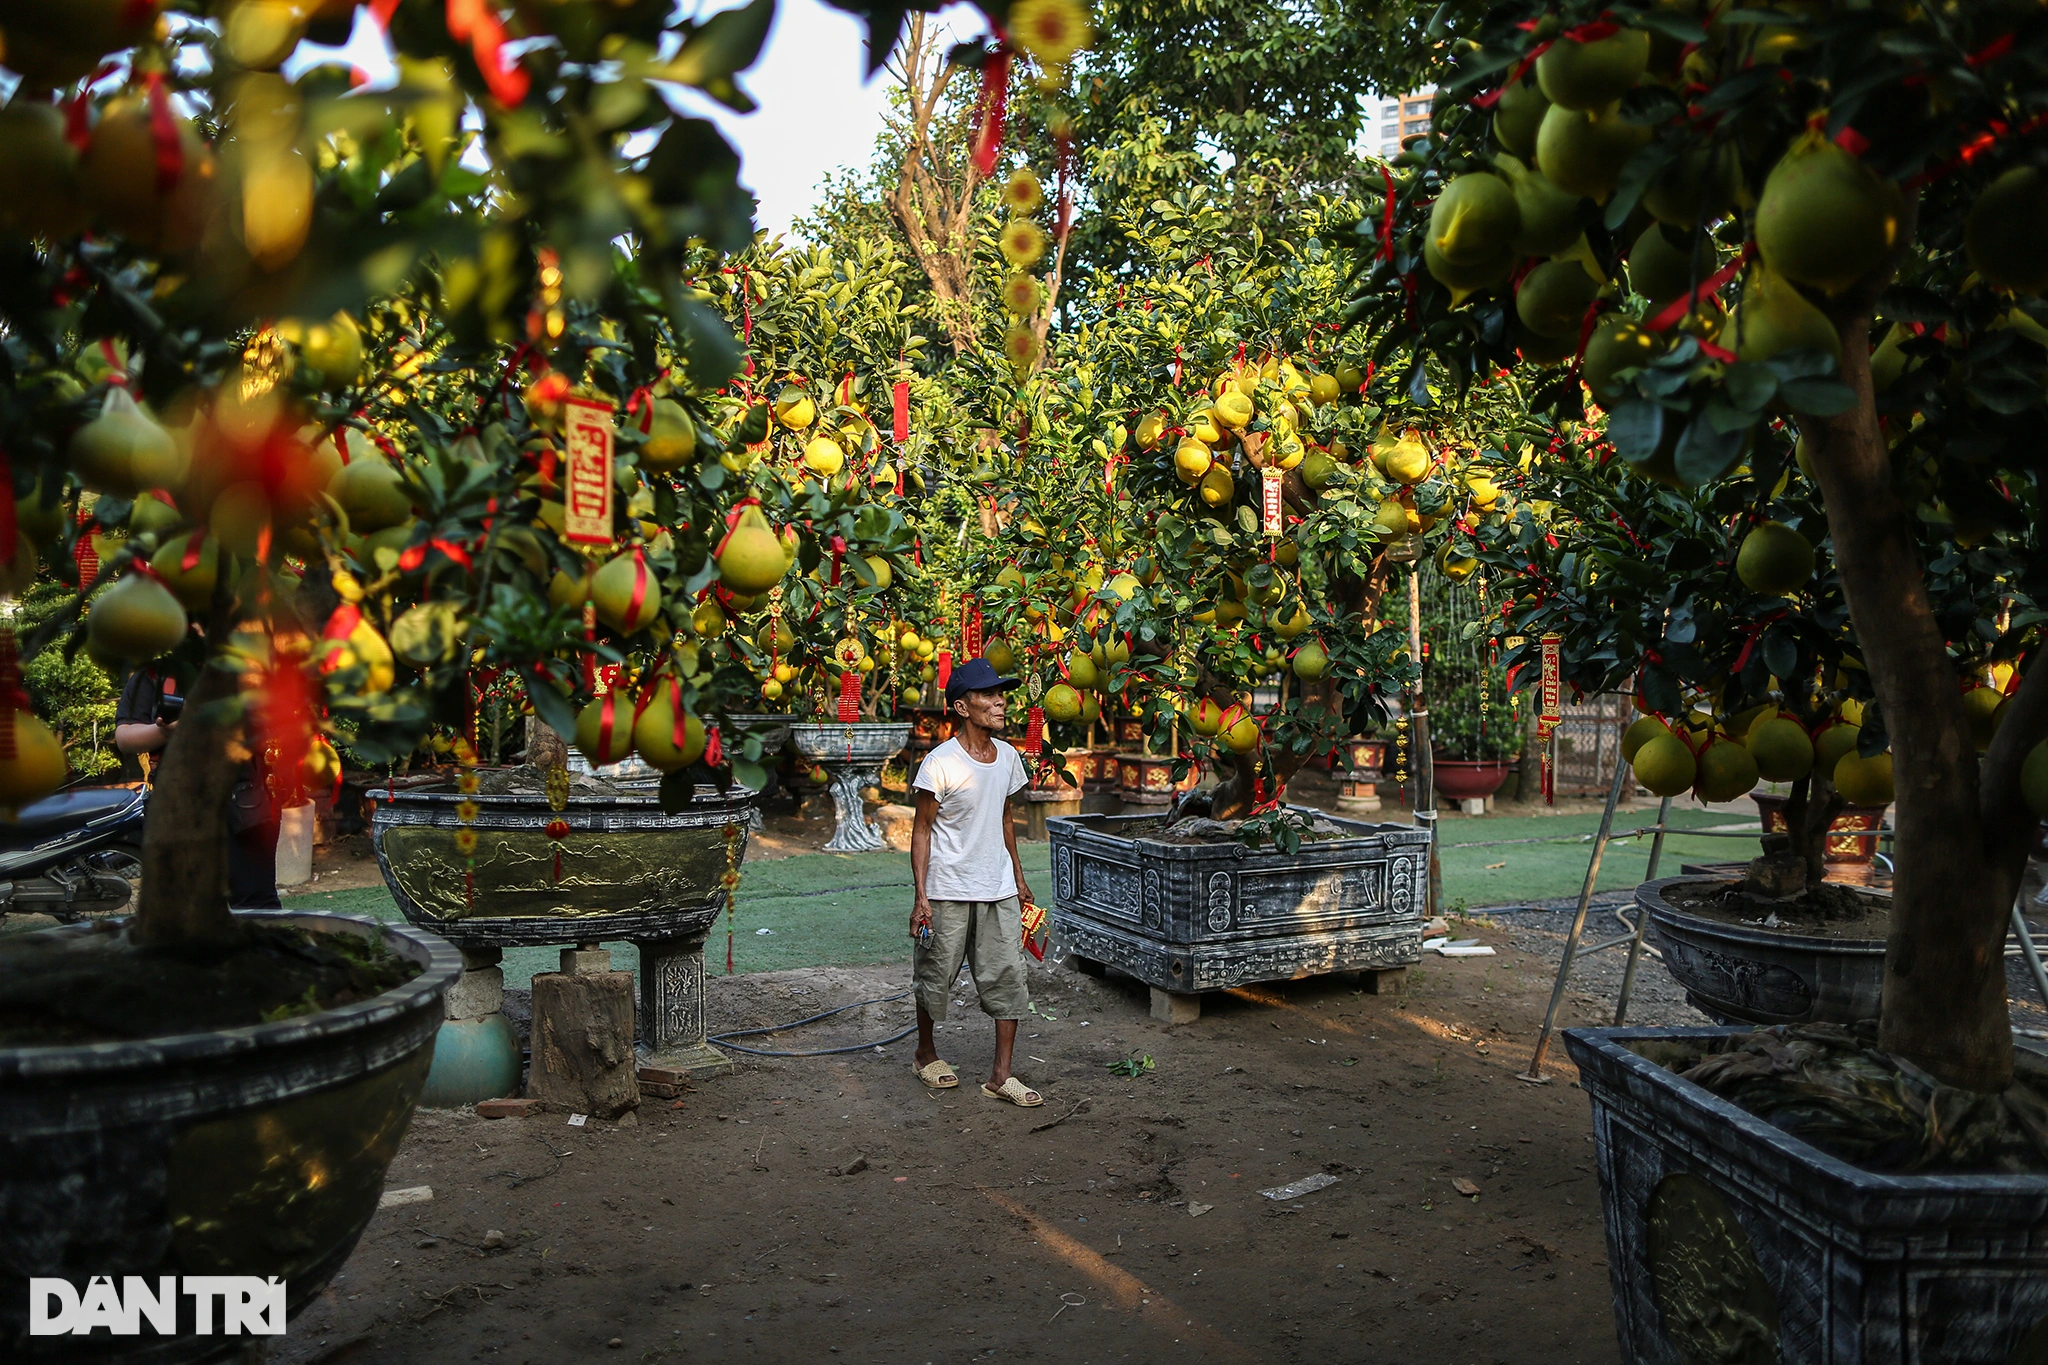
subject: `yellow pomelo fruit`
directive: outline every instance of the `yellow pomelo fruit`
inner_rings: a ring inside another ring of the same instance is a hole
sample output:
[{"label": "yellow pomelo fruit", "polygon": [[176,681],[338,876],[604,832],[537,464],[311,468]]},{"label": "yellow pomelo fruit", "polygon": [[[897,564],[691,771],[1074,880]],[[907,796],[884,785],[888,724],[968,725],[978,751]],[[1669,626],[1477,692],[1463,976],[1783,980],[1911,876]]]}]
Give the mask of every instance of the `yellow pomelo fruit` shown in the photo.
[{"label": "yellow pomelo fruit", "polygon": [[1697,760],[1698,770],[1695,787],[1700,799],[1707,802],[1723,802],[1735,800],[1751,791],[1759,781],[1759,766],[1751,751],[1743,745],[1727,739],[1718,739],[1707,745]]},{"label": "yellow pomelo fruit", "polygon": [[1809,775],[1816,761],[1816,747],[1799,722],[1783,716],[1768,716],[1756,722],[1747,733],[1746,744],[1755,760],[1757,771],[1762,778],[1775,782],[1790,782]]},{"label": "yellow pomelo fruit", "polygon": [[1372,527],[1381,533],[1381,538],[1399,538],[1410,534],[1409,510],[1395,499],[1389,498],[1376,509],[1371,522]]},{"label": "yellow pomelo fruit", "polygon": [[167,653],[185,640],[188,624],[185,610],[167,587],[150,577],[134,573],[117,581],[93,600],[87,618],[88,639],[98,655],[142,664]]},{"label": "yellow pomelo fruit", "polygon": [[577,717],[574,736],[575,747],[593,767],[604,767],[624,761],[633,751],[634,717],[633,696],[620,688],[594,699],[582,708]]},{"label": "yellow pomelo fruit", "polygon": [[657,617],[661,604],[660,584],[640,553],[627,552],[616,555],[593,574],[590,581],[590,597],[599,619],[612,629],[623,634],[632,634],[644,628]]},{"label": "yellow pomelo fruit", "polygon": [[1213,465],[1202,477],[1198,486],[1198,492],[1203,503],[1212,508],[1221,507],[1229,503],[1234,496],[1235,486],[1227,467],[1219,463]]},{"label": "yellow pomelo fruit", "polygon": [[2048,742],[2038,743],[2030,750],[2023,763],[2021,778],[2022,794],[2031,810],[2039,818],[2048,819]]},{"label": "yellow pomelo fruit", "polygon": [[0,761],[0,807],[10,818],[14,810],[51,794],[61,786],[68,775],[68,764],[63,747],[49,728],[26,710],[0,715],[0,726],[11,726],[14,757]]},{"label": "yellow pomelo fruit", "polygon": [[1615,377],[1622,371],[1647,365],[1661,352],[1661,345],[1657,337],[1632,320],[1616,315],[1610,315],[1597,326],[1589,339],[1581,368],[1581,377],[1596,399],[1606,404],[1622,398],[1629,388]]},{"label": "yellow pomelo fruit", "polygon": [[1537,81],[1526,75],[1505,87],[1495,107],[1492,126],[1495,137],[1508,151],[1526,160],[1535,156],[1537,135],[1544,115],[1550,106]]},{"label": "yellow pomelo fruit", "polygon": [[1468,471],[1465,477],[1465,483],[1474,507],[1482,511],[1491,509],[1500,498],[1501,492],[1491,476],[1485,472]]},{"label": "yellow pomelo fruit", "polygon": [[757,504],[743,509],[716,558],[720,579],[728,591],[750,595],[766,592],[782,579],[789,566],[783,547]]},{"label": "yellow pomelo fruit", "polygon": [[667,472],[683,467],[696,451],[696,429],[694,421],[680,404],[668,398],[655,398],[652,403],[651,423],[640,451],[640,464],[643,469],[658,472]]},{"label": "yellow pomelo fruit", "polygon": [[822,477],[829,478],[839,473],[845,464],[845,452],[837,440],[830,436],[820,434],[812,438],[805,446],[803,453],[803,462],[811,470]]},{"label": "yellow pomelo fruit", "polygon": [[632,747],[648,764],[665,773],[671,772],[695,762],[703,755],[706,745],[706,728],[697,717],[684,712],[682,717],[683,731],[679,746],[676,731],[676,693],[673,685],[659,685],[632,728]]},{"label": "yellow pomelo fruit", "polygon": [[109,389],[100,414],[74,431],[69,444],[70,466],[88,488],[118,496],[131,496],[144,487],[163,486],[161,478],[144,483],[148,473],[177,463],[178,453],[171,434],[142,411],[124,387]]},{"label": "yellow pomelo fruit", "polygon": [[1320,678],[1327,672],[1330,662],[1327,651],[1319,644],[1311,640],[1295,651],[1290,661],[1290,665],[1296,677],[1306,681],[1312,681]]},{"label": "yellow pomelo fruit", "polygon": [[1534,67],[1538,85],[1550,104],[1572,110],[1601,109],[1620,99],[1647,67],[1651,47],[1650,34],[1643,30],[1625,28],[1606,37],[1586,42],[1573,41],[1568,35],[1554,40],[1538,59]]},{"label": "yellow pomelo fruit", "polygon": [[1523,324],[1539,336],[1576,342],[1586,311],[1597,295],[1599,286],[1577,260],[1546,261],[1524,276],[1516,292],[1516,311]]},{"label": "yellow pomelo fruit", "polygon": [[1738,578],[1753,591],[1763,595],[1788,596],[1802,588],[1812,576],[1815,565],[1814,547],[1798,532],[1780,522],[1767,521],[1754,528],[1745,536],[1737,553],[1736,566]]},{"label": "yellow pomelo fruit", "polygon": [[723,610],[715,600],[707,598],[692,611],[691,628],[694,633],[705,639],[715,639],[723,635],[729,626],[729,621]]},{"label": "yellow pomelo fruit", "polygon": [[1213,409],[1216,419],[1233,430],[1240,430],[1254,417],[1255,411],[1252,400],[1238,392],[1227,392],[1217,399]]},{"label": "yellow pomelo fruit", "polygon": [[587,570],[581,577],[573,577],[558,569],[553,573],[548,590],[548,598],[551,604],[558,607],[580,606],[588,597],[590,576]]},{"label": "yellow pomelo fruit", "polygon": [[1387,452],[1384,464],[1384,472],[1390,481],[1405,485],[1415,485],[1428,477],[1432,463],[1428,448],[1418,439],[1403,438]]},{"label": "yellow pomelo fruit", "polygon": [[2006,699],[1999,690],[1988,687],[1977,687],[1966,692],[1963,697],[1974,747],[1980,753],[1987,750],[1994,733],[1994,717]]},{"label": "yellow pomelo fruit", "polygon": [[2034,166],[2018,166],[1999,176],[1978,195],[1966,223],[1965,243],[1970,265],[1991,284],[2020,293],[2037,293],[2048,285],[2048,253],[2042,252],[2040,239],[2034,236],[2048,216],[2048,183]]},{"label": "yellow pomelo fruit", "polygon": [[1140,447],[1147,450],[1155,449],[1164,437],[1166,426],[1164,413],[1156,410],[1146,414],[1139,420],[1134,433],[1134,438]]},{"label": "yellow pomelo fruit", "polygon": [[1076,688],[1062,681],[1047,689],[1041,703],[1047,717],[1055,721],[1071,722],[1081,717],[1082,711],[1082,695]]},{"label": "yellow pomelo fruit", "polygon": [[1697,777],[1697,766],[1694,756],[1685,743],[1667,731],[1664,735],[1652,737],[1640,747],[1631,765],[1639,784],[1658,796],[1680,796],[1692,788]]},{"label": "yellow pomelo fruit", "polygon": [[1897,241],[1903,202],[1896,187],[1816,130],[1796,140],[1767,176],[1753,219],[1753,232],[1764,263],[1782,278],[1836,295],[1876,268]]},{"label": "yellow pomelo fruit", "polygon": [[1533,169],[1513,169],[1514,163],[1508,162],[1519,213],[1519,226],[1511,248],[1518,256],[1549,257],[1567,251],[1581,238],[1586,218],[1584,197],[1561,189]]},{"label": "yellow pomelo fruit", "polygon": [[150,568],[188,611],[203,611],[210,606],[218,578],[219,562],[219,545],[212,537],[204,537],[199,540],[199,552],[193,568],[187,570],[182,567],[189,544],[201,533],[195,531],[170,539],[150,559]]},{"label": "yellow pomelo fruit", "polygon": [[1670,730],[1662,721],[1653,716],[1644,715],[1638,717],[1623,733],[1621,748],[1624,759],[1632,763],[1644,745],[1658,736],[1669,736]]},{"label": "yellow pomelo fruit", "polygon": [[1203,696],[1188,712],[1189,724],[1196,734],[1206,738],[1217,734],[1221,728],[1223,709],[1212,699]]},{"label": "yellow pomelo fruit", "polygon": [[808,428],[816,419],[816,407],[811,397],[796,385],[785,385],[779,392],[774,404],[774,415],[777,421],[787,429],[798,431]]},{"label": "yellow pomelo fruit", "polygon": [[1257,747],[1262,735],[1257,719],[1242,707],[1233,706],[1224,714],[1218,736],[1235,753],[1248,753]]},{"label": "yellow pomelo fruit", "polygon": [[1514,189],[1505,178],[1486,172],[1470,172],[1453,178],[1433,204],[1426,239],[1444,261],[1461,268],[1492,262],[1510,248],[1520,228],[1520,212]]},{"label": "yellow pomelo fruit", "polygon": [[1893,758],[1888,751],[1866,758],[1852,752],[1840,758],[1833,771],[1833,781],[1846,800],[1853,804],[1876,807],[1889,804],[1895,797]]},{"label": "yellow pomelo fruit", "polygon": [[997,574],[994,581],[996,586],[1014,591],[1021,591],[1024,586],[1024,579],[1021,571],[1013,564],[1006,564]]},{"label": "yellow pomelo fruit", "polygon": [[867,555],[864,559],[874,577],[877,590],[886,591],[893,586],[893,570],[888,561],[880,555]]},{"label": "yellow pomelo fruit", "polygon": [[[1689,242],[1674,239],[1661,223],[1653,222],[1635,239],[1627,259],[1627,270],[1630,289],[1650,301],[1653,314],[1677,299],[1691,287],[1693,266]],[[1710,249],[1703,259],[1702,277],[1713,272],[1716,263]]]},{"label": "yellow pomelo fruit", "polygon": [[1312,447],[1304,455],[1299,466],[1301,479],[1309,489],[1319,491],[1327,487],[1338,466],[1327,451],[1319,447]]},{"label": "yellow pomelo fruit", "polygon": [[1835,723],[1822,728],[1814,737],[1815,760],[1813,770],[1817,775],[1831,779],[1842,757],[1855,753],[1860,736],[1860,726],[1853,723]]},{"label": "yellow pomelo fruit", "polygon": [[984,642],[983,656],[999,675],[1008,676],[1017,663],[1014,651],[1007,641],[1000,636]]},{"label": "yellow pomelo fruit", "polygon": [[1624,121],[1616,104],[1592,110],[1573,110],[1554,104],[1546,113],[1539,129],[1536,156],[1539,170],[1557,188],[1605,202],[1613,191],[1628,160],[1651,137],[1651,128]]},{"label": "yellow pomelo fruit", "polygon": [[1076,689],[1095,689],[1101,680],[1095,661],[1089,655],[1076,649],[1068,657],[1067,681]]},{"label": "yellow pomelo fruit", "polygon": [[1293,640],[1311,627],[1312,620],[1304,605],[1298,602],[1292,613],[1284,616],[1276,611],[1271,622],[1274,635],[1282,640]]},{"label": "yellow pomelo fruit", "polygon": [[1182,482],[1191,485],[1199,484],[1215,462],[1210,449],[1199,440],[1191,437],[1183,440],[1177,448],[1174,457],[1175,472]]},{"label": "yellow pomelo fruit", "polygon": [[1319,407],[1339,401],[1342,391],[1335,375],[1319,372],[1309,378],[1309,400]]},{"label": "yellow pomelo fruit", "polygon": [[397,468],[380,454],[360,456],[342,468],[329,483],[327,492],[348,514],[350,529],[359,533],[367,533],[399,525],[413,516],[413,503]]},{"label": "yellow pomelo fruit", "polygon": [[795,634],[788,624],[778,617],[769,624],[764,624],[756,634],[756,642],[764,652],[771,652],[779,656],[787,654],[796,642]]},{"label": "yellow pomelo fruit", "polygon": [[1759,265],[1750,272],[1733,318],[1739,358],[1752,362],[1762,362],[1786,350],[1813,348],[1840,360],[1841,344],[1837,330],[1824,314],[1787,281],[1775,276],[1767,266]]}]

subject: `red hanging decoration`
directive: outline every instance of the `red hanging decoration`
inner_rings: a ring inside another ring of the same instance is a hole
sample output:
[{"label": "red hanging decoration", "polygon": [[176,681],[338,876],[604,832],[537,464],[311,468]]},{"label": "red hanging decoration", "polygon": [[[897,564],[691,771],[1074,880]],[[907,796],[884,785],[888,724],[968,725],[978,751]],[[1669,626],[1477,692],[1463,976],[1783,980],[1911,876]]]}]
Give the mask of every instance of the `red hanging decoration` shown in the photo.
[{"label": "red hanging decoration", "polygon": [[716,768],[723,765],[724,761],[721,732],[719,726],[713,725],[707,733],[705,753],[702,760],[707,767]]},{"label": "red hanging decoration", "polygon": [[909,384],[907,380],[897,380],[892,389],[893,422],[892,431],[894,440],[899,446],[906,442],[909,432]]},{"label": "red hanging decoration", "polygon": [[81,592],[88,592],[99,575],[99,558],[92,544],[92,533],[88,529],[90,514],[81,513],[76,520],[80,529],[73,553],[78,569],[78,584]]},{"label": "red hanging decoration", "polygon": [[1552,632],[1542,637],[1540,647],[1540,709],[1538,715],[1538,732],[1541,756],[1541,782],[1545,804],[1554,804],[1554,734],[1561,722],[1560,650],[1561,636]]},{"label": "red hanging decoration", "polygon": [[12,627],[0,626],[0,761],[12,761],[16,756],[15,715],[28,708],[30,704],[21,680],[16,639]]},{"label": "red hanging decoration", "polygon": [[1003,140],[1011,53],[1006,42],[1001,42],[986,58],[981,68],[982,82],[977,111],[972,153],[976,171],[983,178],[989,178],[994,172]]},{"label": "red hanging decoration", "polygon": [[155,160],[155,191],[159,197],[169,194],[176,186],[185,169],[183,150],[179,130],[170,106],[161,73],[151,72],[145,77],[148,93],[147,98]]},{"label": "red hanging decoration", "polygon": [[562,858],[561,841],[565,840],[570,832],[570,826],[566,820],[558,816],[550,821],[543,830],[554,845],[552,881],[556,883],[560,883],[562,872]]},{"label": "red hanging decoration", "polygon": [[842,724],[852,725],[860,719],[860,675],[855,669],[841,672],[838,706],[838,718]]},{"label": "red hanging decoration", "polygon": [[935,661],[935,680],[938,690],[943,693],[949,681],[953,666],[953,654],[949,647],[938,650]]},{"label": "red hanging decoration", "polygon": [[1045,717],[1043,706],[1034,705],[1029,708],[1026,732],[1024,737],[1023,750],[1034,759],[1038,758],[1043,748]]},{"label": "red hanging decoration", "polygon": [[982,613],[977,599],[970,599],[962,605],[962,632],[963,652],[968,659],[982,658],[985,643]]},{"label": "red hanging decoration", "polygon": [[527,95],[530,83],[527,73],[515,62],[508,67],[504,60],[502,50],[507,34],[493,6],[485,0],[447,0],[446,23],[449,36],[459,42],[468,42],[475,62],[493,98],[509,108],[521,104]]}]

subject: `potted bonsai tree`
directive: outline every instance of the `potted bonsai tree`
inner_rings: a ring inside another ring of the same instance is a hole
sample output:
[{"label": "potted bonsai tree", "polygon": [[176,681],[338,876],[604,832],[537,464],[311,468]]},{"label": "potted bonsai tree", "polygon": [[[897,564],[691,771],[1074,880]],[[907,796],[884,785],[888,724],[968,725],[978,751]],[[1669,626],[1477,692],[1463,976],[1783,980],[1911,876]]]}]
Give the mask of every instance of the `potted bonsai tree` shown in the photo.
[{"label": "potted bonsai tree", "polygon": [[[1443,78],[1432,138],[1409,158],[1388,216],[1366,219],[1359,317],[1377,325],[1420,383],[1431,373],[1454,392],[1501,366],[1527,376],[1532,408],[1577,421],[1589,385],[1617,460],[1760,531],[1799,479],[1819,496],[1808,547],[1826,537],[1868,688],[1854,761],[1895,778],[1898,851],[1877,1034],[1570,1036],[1595,1100],[1619,1325],[1629,1355],[1753,1352],[1752,1358],[1816,1360],[1844,1351],[1990,1362],[2032,1349],[2044,1264],[2000,1238],[2048,1211],[2048,1186],[2029,1138],[1999,1117],[2037,1103],[2029,1067],[2016,1078],[2001,943],[2035,825],[2022,777],[2048,726],[2048,686],[2029,665],[2036,644],[2032,429],[2041,419],[2043,361],[2029,221],[2034,70],[2022,56],[2032,12],[1994,3],[1952,13],[1842,8],[1734,24],[1704,7],[1632,11],[1499,4],[1478,19]],[[1914,1113],[1981,1111],[1989,1126],[1917,1141],[1846,1099],[1860,1070]],[[1980,756],[1971,675],[2002,656],[2021,678]],[[1846,690],[1793,640],[1779,645],[1794,690]],[[1645,311],[1607,308],[1602,296],[1625,272]],[[1709,1255],[1728,1270],[1716,1294],[1684,1271]],[[1901,1312],[1932,1272],[1953,1297]],[[1776,602],[1735,607],[1767,639]],[[1937,1237],[1951,1220],[1971,1226],[1973,1253]],[[1812,1107],[1795,1116],[1781,1078],[1796,1074]],[[1658,710],[1683,702],[1652,679],[1645,692]],[[1916,1250],[1874,1258],[1872,1236]]]}]

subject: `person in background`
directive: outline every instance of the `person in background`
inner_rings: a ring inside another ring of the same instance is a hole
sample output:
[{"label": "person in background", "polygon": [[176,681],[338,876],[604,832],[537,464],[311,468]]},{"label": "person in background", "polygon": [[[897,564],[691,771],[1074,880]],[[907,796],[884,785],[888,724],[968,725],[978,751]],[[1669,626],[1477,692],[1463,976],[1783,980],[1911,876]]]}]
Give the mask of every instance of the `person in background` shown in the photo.
[{"label": "person in background", "polygon": [[1030,1006],[1022,948],[1021,904],[1032,900],[1019,861],[1009,801],[1028,785],[1029,777],[1015,749],[996,737],[1006,722],[1004,693],[1018,683],[1001,677],[987,660],[977,658],[952,671],[945,695],[957,732],[923,759],[915,776],[916,801],[911,850],[914,902],[911,918],[918,1039],[913,1061],[917,1077],[931,1089],[957,1087],[959,1078],[935,1050],[934,1024],[946,1017],[948,998],[964,958],[969,965],[981,1009],[996,1021],[993,1066],[982,1094],[1022,1107],[1040,1106],[1043,1097],[1010,1072],[1018,1022]]},{"label": "person in background", "polygon": [[[281,908],[276,886],[276,850],[279,834],[279,816],[265,782],[259,758],[244,762],[230,797],[227,818],[229,834],[229,904],[235,908]],[[153,669],[141,668],[132,673],[124,686],[116,712],[115,745],[126,759],[160,755],[174,730],[182,703],[175,680]]]}]

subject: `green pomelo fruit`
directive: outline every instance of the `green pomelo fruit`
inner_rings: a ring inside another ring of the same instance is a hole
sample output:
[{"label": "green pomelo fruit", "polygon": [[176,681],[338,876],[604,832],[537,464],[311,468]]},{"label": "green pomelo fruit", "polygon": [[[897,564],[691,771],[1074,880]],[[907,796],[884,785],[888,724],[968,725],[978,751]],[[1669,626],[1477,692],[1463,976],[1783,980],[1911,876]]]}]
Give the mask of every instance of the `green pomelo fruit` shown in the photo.
[{"label": "green pomelo fruit", "polygon": [[1775,782],[1791,782],[1807,776],[1815,765],[1816,753],[1814,744],[1802,726],[1788,718],[1777,716],[1759,720],[1748,733],[1746,744],[1755,761],[1757,773],[1764,779]]},{"label": "green pomelo fruit", "polygon": [[1090,655],[1077,650],[1069,656],[1068,663],[1067,680],[1073,687],[1081,689],[1094,689],[1099,685],[1101,678],[1097,665]]},{"label": "green pomelo fruit", "polygon": [[[621,762],[631,755],[634,724],[634,702],[631,692],[615,690],[590,701],[578,714],[573,738],[577,749],[595,767],[604,767]],[[607,706],[610,722],[607,727]]]},{"label": "green pomelo fruit", "polygon": [[1990,283],[2019,293],[2037,293],[2048,286],[2048,255],[2035,235],[2048,218],[2048,182],[2034,166],[2018,166],[1999,176],[1979,194],[1966,222],[1965,245],[1970,265]]},{"label": "green pomelo fruit", "polygon": [[1629,158],[1652,136],[1650,128],[1623,120],[1616,105],[1592,111],[1573,110],[1553,104],[1540,125],[1536,157],[1539,170],[1552,184],[1565,191],[1604,202],[1610,197]]},{"label": "green pomelo fruit", "polygon": [[1511,245],[1517,256],[1549,257],[1568,250],[1580,239],[1588,216],[1583,196],[1560,189],[1537,171],[1530,169],[1511,175],[1519,213],[1519,227]]},{"label": "green pomelo fruit", "polygon": [[1815,563],[1814,547],[1798,532],[1780,522],[1768,521],[1758,525],[1745,536],[1737,553],[1736,566],[1738,576],[1752,591],[1766,595],[1789,596],[1805,585],[1813,574]]},{"label": "green pomelo fruit", "polygon": [[1994,733],[1994,717],[2006,699],[1998,689],[1987,687],[1976,687],[1965,693],[1963,699],[1968,718],[1974,748],[1980,753],[1987,750]]},{"label": "green pomelo fruit", "polygon": [[197,612],[209,608],[214,593],[219,571],[219,546],[213,538],[207,536],[199,541],[199,552],[190,571],[183,568],[188,546],[197,532],[191,532],[168,541],[150,558],[151,569],[187,610]]},{"label": "green pomelo fruit", "polygon": [[1893,757],[1888,751],[1868,758],[1852,752],[1840,758],[1833,772],[1833,781],[1846,800],[1853,804],[1876,807],[1889,804],[1895,797]]},{"label": "green pomelo fruit", "polygon": [[2039,818],[2048,819],[2048,742],[2036,744],[2024,760],[2021,775],[2021,788],[2023,796],[2031,810]]},{"label": "green pomelo fruit", "polygon": [[1063,682],[1051,686],[1044,695],[1042,705],[1046,716],[1054,721],[1070,722],[1079,718],[1082,711],[1082,694],[1074,687]]},{"label": "green pomelo fruit", "polygon": [[1697,774],[1696,760],[1684,742],[1668,732],[1664,735],[1650,738],[1638,751],[1632,763],[1634,774],[1640,784],[1658,796],[1680,796],[1693,787]]},{"label": "green pomelo fruit", "polygon": [[1495,107],[1492,127],[1495,138],[1507,150],[1524,159],[1534,157],[1538,129],[1550,103],[1537,83],[1526,76],[1505,87]]},{"label": "green pomelo fruit", "polygon": [[1519,210],[1513,187],[1503,177],[1483,172],[1473,172],[1455,177],[1433,204],[1427,237],[1445,261],[1460,266],[1473,266],[1492,261],[1509,249],[1519,229]]},{"label": "green pomelo fruit", "polygon": [[1525,360],[1542,367],[1556,366],[1572,358],[1578,349],[1576,332],[1553,336],[1544,336],[1529,329],[1518,316],[1512,319],[1510,328],[1512,341]]},{"label": "green pomelo fruit", "polygon": [[1703,220],[1711,223],[1727,215],[1734,202],[1740,181],[1740,161],[1732,143],[1715,148],[1699,145],[1683,154],[1661,172],[1642,196],[1641,206],[1659,221],[1683,229],[1691,229]]},{"label": "green pomelo fruit", "polygon": [[1781,157],[1766,179],[1753,220],[1754,235],[1764,263],[1782,278],[1836,295],[1874,269],[1896,244],[1903,203],[1897,188],[1838,145],[1815,133],[1800,139]]},{"label": "green pomelo fruit", "polygon": [[1534,64],[1538,85],[1550,104],[1572,110],[1600,109],[1620,99],[1646,70],[1650,55],[1650,35],[1646,30],[1624,29],[1609,36],[1583,43],[1564,36],[1552,42]]},{"label": "green pomelo fruit", "polygon": [[1599,285],[1577,259],[1543,262],[1524,276],[1516,292],[1516,311],[1523,324],[1541,337],[1571,338],[1574,348],[1588,308],[1597,296]]},{"label": "green pomelo fruit", "polygon": [[380,455],[364,455],[345,465],[329,484],[328,491],[348,514],[350,528],[360,534],[400,525],[413,515],[413,504],[397,468]]},{"label": "green pomelo fruit", "polygon": [[1603,319],[1589,338],[1581,368],[1581,377],[1598,401],[1607,405],[1624,396],[1629,388],[1615,377],[1622,371],[1648,365],[1662,350],[1658,338],[1631,319],[1615,314]]},{"label": "green pomelo fruit", "polygon": [[1437,282],[1459,294],[1469,294],[1505,284],[1514,269],[1515,258],[1511,248],[1505,248],[1497,258],[1477,265],[1457,265],[1442,257],[1432,240],[1424,245],[1424,264],[1429,273]]},{"label": "green pomelo fruit", "polygon": [[117,581],[93,600],[87,616],[88,639],[97,654],[136,663],[145,663],[169,652],[185,639],[188,623],[185,610],[167,587],[146,575],[132,574]]},{"label": "green pomelo fruit", "polygon": [[1855,752],[1860,736],[1860,726],[1846,723],[1837,723],[1822,729],[1814,738],[1815,757],[1814,771],[1817,775],[1832,779],[1838,765],[1843,758]]},{"label": "green pomelo fruit", "polygon": [[684,712],[682,744],[676,743],[676,712],[673,686],[657,686],[655,692],[633,727],[632,746],[649,765],[665,773],[674,771],[698,760],[703,755],[706,745],[705,727],[697,717]]},{"label": "green pomelo fruit", "polygon": [[[1632,290],[1650,301],[1653,314],[1686,293],[1694,284],[1691,245],[1667,232],[1661,223],[1652,222],[1633,243],[1627,259],[1628,279]],[[1713,259],[1710,252],[1705,258],[1704,274],[1712,273]]]},{"label": "green pomelo fruit", "polygon": [[1696,790],[1701,800],[1708,802],[1723,802],[1735,800],[1751,791],[1759,781],[1759,765],[1748,747],[1730,740],[1722,739],[1710,743],[1699,757]]},{"label": "green pomelo fruit", "polygon": [[1761,362],[1790,349],[1813,349],[1829,354],[1839,362],[1841,347],[1839,334],[1828,318],[1791,284],[1761,265],[1752,272],[1733,317],[1739,357],[1744,361]]},{"label": "green pomelo fruit", "polygon": [[662,597],[659,581],[641,558],[631,553],[622,553],[615,556],[593,574],[590,581],[590,599],[595,606],[598,618],[615,631],[629,635],[647,626],[659,613]]},{"label": "green pomelo fruit", "polygon": [[1669,728],[1660,720],[1653,716],[1644,715],[1637,718],[1624,732],[1621,747],[1624,759],[1632,763],[1643,747],[1654,738],[1670,735]]}]

